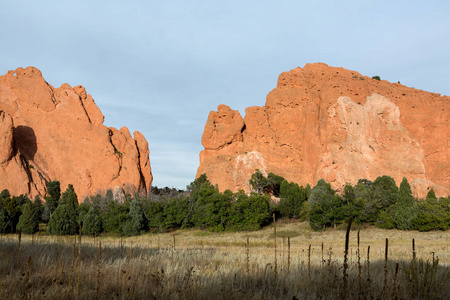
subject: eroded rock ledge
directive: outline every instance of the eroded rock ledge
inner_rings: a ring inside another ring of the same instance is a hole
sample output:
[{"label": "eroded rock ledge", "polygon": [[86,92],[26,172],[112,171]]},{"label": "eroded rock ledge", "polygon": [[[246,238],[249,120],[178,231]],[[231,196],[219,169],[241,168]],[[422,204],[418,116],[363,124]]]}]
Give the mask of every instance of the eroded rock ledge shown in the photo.
[{"label": "eroded rock ledge", "polygon": [[277,87],[268,94],[265,107],[247,107],[244,118],[236,111],[225,105],[219,105],[218,110],[210,113],[202,137],[202,143],[205,148],[200,154],[200,164],[196,176],[206,173],[213,184],[217,184],[221,190],[229,189],[235,191],[241,189],[248,190],[248,180],[256,168],[265,173],[273,172],[301,185],[315,185],[321,177],[331,183],[334,188],[340,190],[346,183],[355,184],[359,178],[373,180],[382,175],[390,175],[399,184],[404,176],[411,184],[416,196],[424,197],[430,188],[434,188],[437,195],[446,196],[450,193],[449,156],[449,125],[450,97],[411,88],[399,84],[372,79],[357,72],[316,63],[282,73],[279,77]]}]

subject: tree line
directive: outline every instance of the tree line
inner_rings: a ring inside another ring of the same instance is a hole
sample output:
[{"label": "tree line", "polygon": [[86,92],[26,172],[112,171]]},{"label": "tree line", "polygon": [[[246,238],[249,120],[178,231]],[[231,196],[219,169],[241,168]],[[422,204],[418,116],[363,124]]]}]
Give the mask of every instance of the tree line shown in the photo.
[{"label": "tree line", "polygon": [[219,193],[218,187],[211,184],[206,175],[202,175],[187,186],[186,191],[167,188],[152,187],[152,192],[147,198],[137,194],[126,194],[123,202],[114,199],[112,191],[85,198],[80,205],[72,184],[62,194],[59,181],[48,181],[45,205],[38,195],[31,201],[27,195],[13,196],[5,189],[0,194],[0,233],[13,233],[19,231],[29,234],[37,233],[40,223],[47,224],[47,233],[57,235],[66,235],[77,234],[81,230],[84,235],[99,235],[103,233],[132,236],[148,231],[159,232],[183,228],[200,228],[214,231],[235,230],[257,230],[271,222],[272,214],[276,214],[277,218],[296,219],[309,222],[312,229],[318,230],[330,227],[336,227],[346,223],[352,217],[357,224],[370,224],[379,228],[423,231],[436,230],[447,230],[450,225],[450,197],[437,198],[431,188],[426,198],[421,200],[414,198],[408,181],[404,177],[398,188],[392,176],[381,176],[372,182],[363,178],[355,185],[346,184],[341,195],[332,189],[330,184],[322,179],[312,188],[308,185],[304,187],[271,173],[266,177],[257,169],[249,181],[250,195],[241,190],[235,193],[228,190]]}]

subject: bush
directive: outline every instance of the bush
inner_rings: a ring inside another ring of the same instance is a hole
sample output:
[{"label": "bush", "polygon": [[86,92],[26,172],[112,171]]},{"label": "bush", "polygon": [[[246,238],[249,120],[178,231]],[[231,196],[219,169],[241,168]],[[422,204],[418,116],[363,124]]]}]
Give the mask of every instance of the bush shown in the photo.
[{"label": "bush", "polygon": [[240,194],[237,200],[231,204],[230,218],[228,227],[233,230],[247,230],[247,231],[260,229],[263,225],[270,221],[270,207],[268,198],[265,196],[253,194],[247,197],[245,194]]},{"label": "bush", "polygon": [[374,76],[371,78],[379,81],[381,80],[380,77],[380,76]]},{"label": "bush", "polygon": [[438,202],[431,198],[427,198],[427,200],[418,203],[418,214],[416,218],[412,221],[412,228],[420,231],[441,230],[445,230],[449,229],[450,225],[450,205],[444,201],[440,201]]}]

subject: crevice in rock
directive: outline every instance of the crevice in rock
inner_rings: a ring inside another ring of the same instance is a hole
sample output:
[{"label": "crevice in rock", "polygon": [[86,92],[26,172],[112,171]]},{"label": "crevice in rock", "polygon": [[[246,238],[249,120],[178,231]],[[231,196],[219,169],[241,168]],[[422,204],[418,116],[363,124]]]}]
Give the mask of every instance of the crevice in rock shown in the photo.
[{"label": "crevice in rock", "polygon": [[122,168],[122,163],[123,155],[115,146],[111,138],[113,134],[113,133],[109,128],[109,139],[110,143],[112,146],[114,150],[114,155],[116,155],[118,159],[119,163],[119,169],[117,175],[114,176],[111,180],[111,182],[118,178],[120,175]]},{"label": "crevice in rock", "polygon": [[31,184],[34,183],[33,180],[29,165],[27,160],[23,155],[19,155],[21,166],[25,172],[28,178],[27,187],[27,193],[30,194],[31,192]]},{"label": "crevice in rock", "polygon": [[141,156],[139,148],[136,140],[134,140],[138,156],[138,165],[137,165],[140,178],[140,182],[139,186],[138,191],[141,191],[141,187],[145,192],[147,195],[147,188],[144,175],[143,175],[141,167]]},{"label": "crevice in rock", "polygon": [[87,117],[90,124],[92,124],[92,122],[86,109],[83,101],[80,95],[77,94],[78,97],[82,107]]}]

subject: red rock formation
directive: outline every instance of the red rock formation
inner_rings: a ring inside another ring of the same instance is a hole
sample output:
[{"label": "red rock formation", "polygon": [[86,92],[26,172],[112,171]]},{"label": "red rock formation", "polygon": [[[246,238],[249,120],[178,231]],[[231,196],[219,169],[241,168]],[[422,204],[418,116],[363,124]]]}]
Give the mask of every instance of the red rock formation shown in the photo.
[{"label": "red rock formation", "polygon": [[103,125],[104,117],[92,98],[82,86],[71,87],[66,83],[55,89],[44,80],[39,70],[30,66],[25,69],[19,68],[0,77],[0,189],[8,188],[13,195],[28,193],[31,197],[37,194],[44,195],[46,181],[60,180],[62,190],[72,183],[81,201],[86,196],[118,186],[131,192],[137,191],[147,193],[151,187],[152,177],[149,158],[148,144],[143,135],[136,131],[133,138],[126,127],[120,129],[110,128]]},{"label": "red rock formation", "polygon": [[382,175],[392,176],[399,185],[404,176],[409,180],[417,197],[424,197],[432,186],[438,196],[446,196],[450,193],[449,156],[449,127],[450,98],[385,81],[374,80],[357,72],[328,66],[321,62],[282,73],[279,77],[277,87],[268,94],[265,107],[247,107],[245,118],[225,105],[220,105],[217,112],[210,112],[201,142],[205,148],[200,154],[200,164],[196,176],[206,173],[213,184],[217,184],[221,190],[230,189],[234,191],[241,189],[248,190],[248,180],[257,167],[264,173],[272,172],[303,185],[308,183],[314,186],[321,177],[337,189],[341,189],[345,183],[355,184],[359,178],[373,180]]}]

